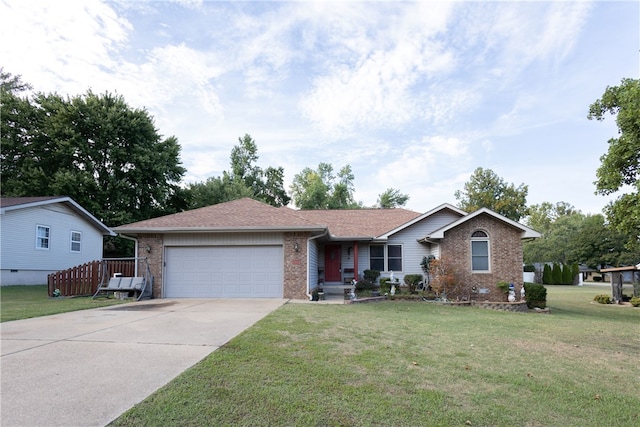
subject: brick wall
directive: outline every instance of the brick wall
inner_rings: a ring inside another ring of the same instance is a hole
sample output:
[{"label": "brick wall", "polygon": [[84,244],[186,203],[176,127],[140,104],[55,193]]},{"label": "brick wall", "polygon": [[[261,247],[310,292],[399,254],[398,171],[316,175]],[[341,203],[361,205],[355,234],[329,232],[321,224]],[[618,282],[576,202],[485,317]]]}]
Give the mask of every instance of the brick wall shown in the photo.
[{"label": "brick wall", "polygon": [[[151,273],[154,277],[153,286],[153,298],[162,298],[162,274],[163,270],[162,266],[163,260],[163,236],[160,234],[142,234],[138,236],[138,257],[147,257]],[[143,262],[139,267],[139,273],[141,276],[144,272],[143,268],[145,267]]]},{"label": "brick wall", "polygon": [[[501,301],[507,301],[507,296],[496,288],[496,283],[503,281],[516,284],[516,291],[522,284],[523,277],[522,270],[523,257],[521,235],[520,231],[488,215],[482,214],[445,233],[445,237],[441,244],[441,256],[449,259],[454,271],[459,286],[457,290],[458,295],[447,293],[448,298],[469,295],[472,286],[489,289],[489,294],[478,295],[478,300]],[[477,230],[483,230],[489,235],[490,261],[490,273],[471,273],[471,234]]]},{"label": "brick wall", "polygon": [[289,232],[284,234],[284,298],[295,299],[309,299],[306,293],[307,283],[307,241],[310,236],[309,232]]}]

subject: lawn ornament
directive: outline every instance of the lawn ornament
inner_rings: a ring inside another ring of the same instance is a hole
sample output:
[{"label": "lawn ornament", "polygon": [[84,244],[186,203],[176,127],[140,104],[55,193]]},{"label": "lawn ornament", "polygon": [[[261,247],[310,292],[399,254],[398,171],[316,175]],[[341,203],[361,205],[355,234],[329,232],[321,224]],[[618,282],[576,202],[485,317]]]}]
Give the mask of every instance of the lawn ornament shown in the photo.
[{"label": "lawn ornament", "polygon": [[510,302],[514,302],[516,301],[515,292],[515,288],[513,284],[510,284],[509,286],[508,297],[508,301]]},{"label": "lawn ornament", "polygon": [[520,293],[521,301],[524,301],[525,299],[525,290],[524,283],[521,288]]}]

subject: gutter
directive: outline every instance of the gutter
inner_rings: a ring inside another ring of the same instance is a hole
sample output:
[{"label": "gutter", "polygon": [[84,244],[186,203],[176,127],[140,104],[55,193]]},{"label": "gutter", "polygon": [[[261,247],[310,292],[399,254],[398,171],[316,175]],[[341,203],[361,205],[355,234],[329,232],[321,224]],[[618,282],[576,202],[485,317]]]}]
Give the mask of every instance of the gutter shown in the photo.
[{"label": "gutter", "polygon": [[312,237],[307,240],[307,279],[306,294],[310,302],[313,299],[310,290],[310,272],[309,268],[310,262],[310,253],[309,248],[310,246],[309,241],[314,240],[325,236],[328,235],[328,229],[325,229],[325,233]]}]

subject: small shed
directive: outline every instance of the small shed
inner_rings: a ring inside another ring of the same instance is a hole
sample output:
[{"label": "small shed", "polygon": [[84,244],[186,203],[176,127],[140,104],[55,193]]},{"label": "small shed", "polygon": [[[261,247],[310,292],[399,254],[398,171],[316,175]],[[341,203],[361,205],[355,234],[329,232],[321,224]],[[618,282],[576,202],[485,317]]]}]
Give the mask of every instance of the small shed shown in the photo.
[{"label": "small shed", "polygon": [[601,269],[601,272],[606,273],[610,273],[611,280],[610,281],[612,289],[612,298],[615,304],[619,304],[622,300],[623,277],[624,273],[629,272],[631,276],[631,281],[634,285],[634,293],[637,285],[635,284],[640,283],[640,263],[634,266],[629,266]]}]

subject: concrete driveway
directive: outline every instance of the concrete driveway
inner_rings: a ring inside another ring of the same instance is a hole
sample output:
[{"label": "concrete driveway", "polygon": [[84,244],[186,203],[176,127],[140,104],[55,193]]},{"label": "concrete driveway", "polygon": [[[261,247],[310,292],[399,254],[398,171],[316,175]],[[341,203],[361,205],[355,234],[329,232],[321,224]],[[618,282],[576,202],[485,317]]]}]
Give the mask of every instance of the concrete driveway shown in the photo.
[{"label": "concrete driveway", "polygon": [[244,330],[286,302],[282,299],[160,299],[9,322],[1,323],[1,426],[104,426]]}]

